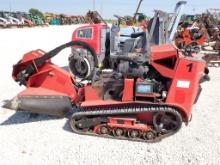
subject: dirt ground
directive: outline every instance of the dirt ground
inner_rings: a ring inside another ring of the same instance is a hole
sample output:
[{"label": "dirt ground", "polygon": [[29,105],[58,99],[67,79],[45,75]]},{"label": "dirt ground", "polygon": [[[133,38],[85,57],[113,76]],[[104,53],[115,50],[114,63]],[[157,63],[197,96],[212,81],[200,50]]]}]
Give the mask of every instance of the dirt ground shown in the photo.
[{"label": "dirt ground", "polygon": [[[220,164],[220,74],[220,68],[210,68],[211,81],[202,84],[203,90],[198,102],[194,108],[192,121],[187,127],[183,126],[181,130],[176,134],[158,143],[150,144],[146,143],[123,141],[93,137],[74,134],[71,131],[68,124],[68,119],[61,119],[42,115],[36,118],[31,117],[29,113],[21,112],[17,112],[1,108],[0,111],[0,165],[41,165],[48,164],[59,165],[80,164],[84,165],[96,164],[143,164],[193,164],[213,164],[215,165]],[[39,48],[47,51],[66,42],[70,41],[72,32],[76,26],[58,26],[56,27],[51,27],[23,29],[10,29],[0,30],[0,53],[1,57],[0,64],[0,100],[2,105],[4,100],[12,98],[18,92],[24,89],[13,81],[11,77],[12,65],[18,61],[25,52]],[[71,50],[67,49],[54,59],[53,62],[61,66],[67,65],[67,58]]]}]

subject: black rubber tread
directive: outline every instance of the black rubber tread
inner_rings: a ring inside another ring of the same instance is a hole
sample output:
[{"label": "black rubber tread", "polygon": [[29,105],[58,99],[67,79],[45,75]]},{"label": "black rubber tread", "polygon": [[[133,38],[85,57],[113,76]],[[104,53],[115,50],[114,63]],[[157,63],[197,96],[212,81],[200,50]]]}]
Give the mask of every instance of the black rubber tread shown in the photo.
[{"label": "black rubber tread", "polygon": [[[147,142],[151,143],[158,142],[164,138],[172,135],[179,131],[182,125],[182,117],[181,115],[175,107],[167,106],[161,105],[163,106],[147,105],[140,105],[136,106],[127,106],[119,108],[105,108],[101,109],[99,108],[88,109],[90,108],[83,109],[79,109],[78,112],[74,113],[71,118],[70,121],[70,125],[74,133],[80,134],[83,135],[89,135],[101,137],[116,139],[122,140],[126,140],[143,142]],[[125,137],[116,137],[109,135],[101,135],[92,133],[87,131],[88,132],[82,132],[81,130],[77,130],[73,124],[73,122],[76,118],[98,116],[106,116],[108,117],[112,115],[131,115],[136,113],[151,112],[161,112],[163,111],[173,113],[179,118],[181,124],[179,126],[174,132],[170,132],[166,134],[160,135],[158,135],[155,139],[151,140],[146,140],[138,138],[139,139],[132,139]]]}]

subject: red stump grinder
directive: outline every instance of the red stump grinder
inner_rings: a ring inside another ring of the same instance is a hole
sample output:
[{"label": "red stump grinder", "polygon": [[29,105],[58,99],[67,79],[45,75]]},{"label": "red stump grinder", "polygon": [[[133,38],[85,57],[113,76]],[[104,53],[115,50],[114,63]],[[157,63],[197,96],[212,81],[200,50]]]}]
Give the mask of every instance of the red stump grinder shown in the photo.
[{"label": "red stump grinder", "polygon": [[[103,24],[94,24],[76,30],[73,35],[74,40],[66,44],[62,45],[47,53],[41,50],[37,50],[29,52],[13,67],[13,79],[21,85],[27,86],[25,90],[21,92],[4,106],[12,109],[52,115],[64,116],[71,111],[70,125],[74,133],[137,141],[154,142],[174,134],[180,129],[183,122],[187,124],[190,120],[193,105],[196,101],[201,90],[200,83],[206,74],[205,69],[205,62],[192,54],[181,52],[169,44],[157,46],[153,46],[145,52],[139,53],[135,52],[134,49],[139,34],[133,35],[137,37],[126,40],[123,45],[115,44],[114,30],[109,34],[110,28]],[[69,64],[70,72],[65,70],[51,62],[51,58],[57,55],[60,51],[67,47],[72,47],[75,52],[71,55]]]}]

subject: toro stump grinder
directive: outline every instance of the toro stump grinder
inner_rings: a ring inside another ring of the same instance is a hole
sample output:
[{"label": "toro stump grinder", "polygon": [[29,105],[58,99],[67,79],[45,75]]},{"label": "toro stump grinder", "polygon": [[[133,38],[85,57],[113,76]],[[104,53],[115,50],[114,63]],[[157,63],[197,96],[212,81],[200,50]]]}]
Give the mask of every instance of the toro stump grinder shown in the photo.
[{"label": "toro stump grinder", "polygon": [[[123,44],[118,42],[117,37],[117,31],[120,30],[115,27],[110,28],[105,24],[94,24],[76,29],[73,34],[73,41],[60,46],[47,53],[41,50],[37,50],[26,53],[18,63],[13,66],[13,79],[21,85],[26,86],[26,89],[21,92],[4,106],[16,110],[28,111],[33,113],[54,115],[59,116],[66,116],[71,112],[70,125],[74,133],[135,141],[152,142],[156,142],[164,138],[175,134],[181,127],[183,122],[186,124],[190,121],[193,105],[197,100],[201,90],[200,84],[203,80],[207,73],[205,61],[196,56],[192,53],[186,53],[180,51],[170,44],[162,44],[158,46],[145,46],[146,49],[142,52],[136,52],[135,48],[142,33],[143,32],[131,34],[131,38],[127,39]],[[50,60],[66,47],[72,47],[73,52],[69,59],[69,71],[57,66]]]}]

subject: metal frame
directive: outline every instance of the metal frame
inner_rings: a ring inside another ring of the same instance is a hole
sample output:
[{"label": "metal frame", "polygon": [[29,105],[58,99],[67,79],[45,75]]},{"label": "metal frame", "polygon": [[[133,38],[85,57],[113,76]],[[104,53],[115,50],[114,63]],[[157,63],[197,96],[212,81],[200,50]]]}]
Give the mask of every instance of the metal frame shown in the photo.
[{"label": "metal frame", "polygon": [[152,25],[150,31],[148,36],[147,34],[147,41],[150,41],[147,43],[151,43],[154,31],[155,31],[156,26],[156,22],[159,17],[159,20],[159,40],[159,44],[168,43],[172,42],[179,22],[182,15],[182,13],[183,9],[187,2],[185,1],[179,1],[175,6],[173,14],[168,13],[160,10],[155,10],[155,16],[154,14]]}]

